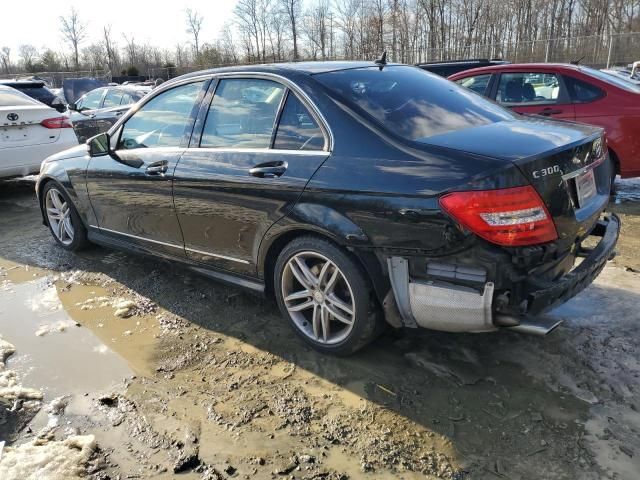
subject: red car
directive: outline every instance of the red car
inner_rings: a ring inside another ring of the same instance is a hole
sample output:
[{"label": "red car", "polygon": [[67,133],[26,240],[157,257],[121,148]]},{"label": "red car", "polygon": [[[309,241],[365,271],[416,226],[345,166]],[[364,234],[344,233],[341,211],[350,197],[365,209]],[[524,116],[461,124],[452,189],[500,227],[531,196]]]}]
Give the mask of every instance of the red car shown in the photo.
[{"label": "red car", "polygon": [[497,66],[472,69],[452,75],[449,79],[522,114],[536,114],[585,123],[605,128],[611,160],[615,165],[616,172],[623,177],[640,177],[640,86],[588,67],[565,64],[506,64]]}]

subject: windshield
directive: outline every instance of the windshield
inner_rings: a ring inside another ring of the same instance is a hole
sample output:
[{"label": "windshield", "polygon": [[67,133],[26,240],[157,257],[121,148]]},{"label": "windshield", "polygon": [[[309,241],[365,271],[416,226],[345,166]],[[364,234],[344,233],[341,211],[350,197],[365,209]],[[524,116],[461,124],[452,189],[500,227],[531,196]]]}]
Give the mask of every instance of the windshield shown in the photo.
[{"label": "windshield", "polygon": [[636,93],[640,93],[640,86],[639,86],[624,78],[597,70],[589,67],[581,67],[581,71],[586,74],[590,75],[600,80],[628,91]]},{"label": "windshield", "polygon": [[501,121],[513,120],[516,116],[511,112],[475,93],[443,78],[415,67],[407,66],[389,66],[381,70],[377,67],[344,70],[318,74],[313,77],[331,90],[336,92],[350,103],[358,107],[394,133],[409,140],[418,141],[447,132],[480,126]]}]

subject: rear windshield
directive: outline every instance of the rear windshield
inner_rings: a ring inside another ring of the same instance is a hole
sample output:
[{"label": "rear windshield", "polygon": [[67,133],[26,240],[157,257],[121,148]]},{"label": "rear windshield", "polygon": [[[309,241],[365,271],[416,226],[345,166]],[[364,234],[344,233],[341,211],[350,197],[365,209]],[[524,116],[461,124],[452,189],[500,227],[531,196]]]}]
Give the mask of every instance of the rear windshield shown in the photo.
[{"label": "rear windshield", "polygon": [[50,105],[55,98],[55,95],[44,86],[32,87],[34,86],[17,86],[13,88],[15,88],[29,96],[45,104]]},{"label": "rear windshield", "polygon": [[615,74],[611,74],[587,67],[581,67],[581,71],[586,74],[593,76],[600,80],[628,91],[636,93],[640,93],[640,87],[629,80],[621,77],[617,77]]},{"label": "rear windshield", "polygon": [[377,67],[336,71],[315,75],[316,79],[354,105],[365,112],[394,133],[412,141],[420,141],[429,137],[452,131],[475,127],[516,118],[514,114],[479,95],[454,83],[418,68],[409,66],[389,66],[380,71]]},{"label": "rear windshield", "polygon": [[37,104],[37,102],[15,90],[7,89],[0,89],[0,107],[21,106],[29,106]]}]

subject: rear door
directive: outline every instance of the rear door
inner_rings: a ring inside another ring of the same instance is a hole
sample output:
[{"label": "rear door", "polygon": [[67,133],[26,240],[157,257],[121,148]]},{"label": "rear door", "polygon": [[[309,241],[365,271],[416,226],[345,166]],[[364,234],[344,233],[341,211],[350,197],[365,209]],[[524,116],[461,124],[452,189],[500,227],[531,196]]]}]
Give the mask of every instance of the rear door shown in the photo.
[{"label": "rear door", "polygon": [[92,157],[87,170],[87,189],[98,225],[102,232],[118,240],[136,244],[142,248],[174,256],[184,256],[182,235],[175,212],[172,195],[174,170],[181,156],[187,147],[201,99],[206,89],[206,80],[193,80],[186,83],[164,90],[140,107],[113,135],[113,142],[118,142],[113,155]]},{"label": "rear door", "polygon": [[311,176],[328,156],[329,142],[326,128],[321,123],[313,107],[288,85],[260,75],[248,77],[223,77],[210,89],[211,102],[206,102],[199,119],[201,133],[199,138],[194,134],[190,147],[183,156],[175,171],[174,196],[177,214],[183,231],[187,256],[194,260],[214,267],[254,276],[256,272],[255,261],[260,242],[268,228],[287,213],[294,205]]},{"label": "rear door", "polygon": [[569,120],[575,120],[575,110],[568,92],[561,76],[553,72],[531,71],[512,72],[501,72],[494,86],[491,97],[504,106],[512,109],[518,113],[525,114],[534,114]]}]

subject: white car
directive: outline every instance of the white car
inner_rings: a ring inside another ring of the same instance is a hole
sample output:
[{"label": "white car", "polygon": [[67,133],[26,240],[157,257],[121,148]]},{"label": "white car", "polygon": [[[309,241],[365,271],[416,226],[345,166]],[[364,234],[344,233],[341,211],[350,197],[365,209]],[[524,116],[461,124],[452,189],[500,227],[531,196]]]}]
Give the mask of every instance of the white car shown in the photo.
[{"label": "white car", "polygon": [[49,156],[77,145],[78,141],[68,116],[64,116],[54,109],[8,86],[0,85],[0,178],[23,176],[39,172],[41,162]]}]

